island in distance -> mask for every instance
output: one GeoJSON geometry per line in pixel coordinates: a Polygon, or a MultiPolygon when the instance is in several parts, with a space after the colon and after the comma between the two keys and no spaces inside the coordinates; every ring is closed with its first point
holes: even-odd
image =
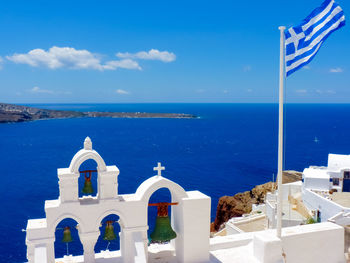
{"type": "Polygon", "coordinates": [[[12,104],[0,103],[0,123],[18,122],[31,121],[42,119],[74,118],[93,117],[100,117],[123,118],[197,118],[197,116],[191,114],[177,113],[157,113],[135,112],[83,112],[77,111],[55,110],[43,109],[19,105],[12,104]]]}

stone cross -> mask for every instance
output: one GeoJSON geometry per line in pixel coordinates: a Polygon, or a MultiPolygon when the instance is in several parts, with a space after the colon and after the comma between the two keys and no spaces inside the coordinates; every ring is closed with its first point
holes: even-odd
{"type": "Polygon", "coordinates": [[[158,171],[158,172],[157,176],[161,176],[161,171],[166,169],[164,168],[166,167],[162,167],[160,162],[158,162],[158,166],[153,168],[154,171],[158,171]]]}

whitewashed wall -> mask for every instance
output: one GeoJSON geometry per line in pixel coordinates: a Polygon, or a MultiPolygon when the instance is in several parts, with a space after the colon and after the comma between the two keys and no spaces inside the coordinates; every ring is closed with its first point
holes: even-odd
{"type": "Polygon", "coordinates": [[[303,196],[302,194],[303,201],[307,208],[311,210],[320,210],[321,212],[321,222],[325,222],[330,218],[339,213],[339,212],[346,211],[350,212],[350,209],[344,207],[313,192],[307,189],[303,189],[303,196]]]}
{"type": "Polygon", "coordinates": [[[283,229],[282,236],[282,245],[286,258],[286,262],[291,263],[345,263],[345,257],[343,252],[344,246],[344,229],[336,224],[328,223],[320,223],[318,224],[314,224],[295,227],[287,228],[283,229]]]}

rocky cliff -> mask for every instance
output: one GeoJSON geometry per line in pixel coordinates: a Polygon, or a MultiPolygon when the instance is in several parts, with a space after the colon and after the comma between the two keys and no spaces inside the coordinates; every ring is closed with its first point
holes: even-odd
{"type": "MultiPolygon", "coordinates": [[[[215,232],[219,230],[223,223],[227,222],[230,218],[242,216],[243,214],[250,213],[252,208],[252,204],[259,204],[264,202],[265,197],[266,193],[271,191],[276,190],[277,186],[275,182],[270,182],[260,185],[258,185],[251,190],[242,193],[238,193],[233,196],[224,196],[220,198],[218,203],[215,221],[211,225],[211,232],[215,232]]],[[[282,183],[289,183],[301,180],[302,176],[302,172],[292,171],[284,171],[282,183]]]]}

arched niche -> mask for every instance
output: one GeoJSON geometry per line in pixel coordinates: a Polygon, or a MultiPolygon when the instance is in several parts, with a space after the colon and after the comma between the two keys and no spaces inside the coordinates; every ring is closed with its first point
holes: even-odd
{"type": "Polygon", "coordinates": [[[69,168],[70,172],[75,174],[79,173],[79,168],[83,162],[90,159],[94,160],[97,164],[97,168],[98,172],[102,172],[106,171],[106,165],[104,161],[100,155],[95,151],[94,150],[90,150],[82,149],[76,153],[71,162],[69,168]]]}
{"type": "Polygon", "coordinates": [[[120,232],[121,230],[120,217],[117,213],[113,212],[111,213],[106,213],[107,215],[101,219],[100,223],[99,224],[99,230],[100,234],[96,242],[94,249],[95,253],[99,253],[108,249],[110,251],[115,251],[120,250],[120,232]],[[104,240],[104,236],[106,229],[107,225],[107,221],[113,221],[112,225],[116,236],[116,239],[111,241],[104,240]]]}
{"type": "Polygon", "coordinates": [[[48,230],[49,234],[53,234],[49,236],[53,236],[57,227],[58,224],[65,219],[68,218],[72,219],[77,222],[77,224],[80,229],[80,230],[84,231],[85,229],[83,222],[83,220],[77,216],[73,214],[69,213],[65,213],[61,215],[52,223],[53,224],[48,225],[48,230]]]}
{"type": "Polygon", "coordinates": [[[67,255],[79,255],[83,254],[83,245],[80,239],[79,234],[77,227],[79,224],[77,220],[69,216],[64,218],[58,222],[54,222],[58,224],[56,224],[54,234],[55,239],[54,244],[54,248],[55,258],[62,258],[67,255]],[[65,226],[70,228],[71,236],[73,240],[72,242],[66,243],[62,242],[64,230],[65,226]]]}
{"type": "MultiPolygon", "coordinates": [[[[188,196],[184,189],[179,185],[161,176],[153,176],[142,183],[138,188],[135,194],[136,198],[142,202],[145,215],[149,214],[148,213],[148,206],[149,200],[152,194],[158,190],[162,188],[168,189],[171,195],[171,202],[178,202],[178,205],[175,205],[169,209],[171,209],[171,226],[178,236],[173,240],[171,241],[171,245],[175,250],[177,254],[183,254],[183,243],[184,219],[182,203],[182,200],[188,197],[188,196]]],[[[145,225],[148,226],[148,220],[146,215],[145,220],[145,225]]]]}
{"type": "Polygon", "coordinates": [[[89,200],[83,200],[79,199],[79,180],[81,177],[79,170],[80,166],[85,162],[89,160],[96,162],[97,166],[95,170],[97,174],[95,178],[97,180],[96,193],[97,193],[96,198],[92,198],[91,202],[95,202],[104,199],[108,199],[117,198],[118,194],[118,182],[117,178],[119,174],[119,169],[115,166],[107,166],[102,158],[97,152],[92,149],[92,143],[89,137],[87,137],[84,142],[84,148],[76,153],[71,162],[69,168],[62,168],[58,169],[59,184],[60,194],[60,200],[62,203],[69,202],[75,202],[82,201],[86,203],[89,200]]]}
{"type": "Polygon", "coordinates": [[[98,164],[97,163],[94,159],[88,159],[86,160],[80,164],[79,170],[78,187],[79,188],[78,192],[79,198],[83,197],[84,196],[90,195],[94,197],[98,195],[99,191],[98,178],[99,174],[97,168],[98,164]],[[83,193],[83,189],[85,184],[86,179],[85,176],[90,177],[91,185],[92,183],[93,193],[86,194],[88,193],[83,193]]]}
{"type": "Polygon", "coordinates": [[[119,218],[119,223],[121,227],[125,227],[125,223],[126,223],[124,215],[122,212],[115,209],[105,210],[101,215],[98,216],[96,221],[95,222],[95,228],[94,226],[95,231],[99,231],[100,223],[103,219],[109,215],[113,214],[118,216],[119,218]]]}
{"type": "MultiPolygon", "coordinates": [[[[171,193],[169,189],[167,188],[159,188],[159,189],[152,193],[148,202],[148,203],[152,203],[165,202],[170,203],[172,199],[171,193]]],[[[150,235],[154,230],[155,225],[157,217],[157,212],[158,208],[155,206],[149,206],[147,210],[147,217],[148,233],[148,237],[150,241],[150,235]]],[[[168,208],[169,218],[172,214],[173,206],[169,206],[168,208]]]]}
{"type": "Polygon", "coordinates": [[[149,200],[151,195],[156,191],[161,188],[165,188],[169,189],[170,192],[172,197],[172,201],[176,202],[180,202],[181,200],[182,199],[188,197],[188,196],[184,189],[179,185],[161,176],[154,176],[144,181],[137,189],[135,195],[137,199],[147,204],[149,200]]]}

